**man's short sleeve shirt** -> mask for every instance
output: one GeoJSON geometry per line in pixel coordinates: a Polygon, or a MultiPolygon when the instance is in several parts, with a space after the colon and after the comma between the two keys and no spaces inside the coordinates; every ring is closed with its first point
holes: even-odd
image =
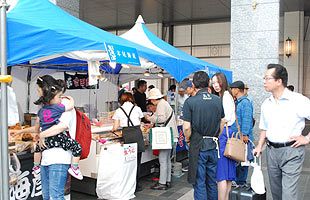
{"type": "Polygon", "coordinates": [[[281,97],[277,100],[272,96],[266,99],[261,107],[261,114],[259,128],[266,131],[266,137],[272,142],[288,142],[292,136],[300,136],[305,126],[305,118],[310,119],[310,99],[298,93],[292,92],[287,89],[285,89],[281,97]]]}
{"type": "MultiPolygon", "coordinates": [[[[204,136],[218,136],[220,128],[220,122],[223,117],[224,119],[224,112],[221,100],[218,96],[209,93],[205,90],[200,90],[196,95],[187,99],[184,104],[183,109],[183,114],[182,119],[186,121],[191,123],[192,132],[192,136],[195,134],[199,134],[201,139],[203,135],[204,136]]],[[[211,141],[210,145],[214,146],[214,142],[211,140],[205,140],[207,141],[211,141]]]]}

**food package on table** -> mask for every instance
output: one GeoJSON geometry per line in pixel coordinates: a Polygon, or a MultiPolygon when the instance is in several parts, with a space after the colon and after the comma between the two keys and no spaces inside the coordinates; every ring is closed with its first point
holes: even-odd
{"type": "Polygon", "coordinates": [[[98,142],[103,144],[104,143],[116,143],[120,142],[122,136],[122,132],[121,131],[117,131],[115,132],[111,132],[104,134],[92,134],[92,139],[98,142]]]}
{"type": "Polygon", "coordinates": [[[8,126],[8,129],[11,130],[21,130],[22,129],[22,125],[21,127],[20,123],[16,123],[14,126],[8,126]]]}
{"type": "Polygon", "coordinates": [[[141,130],[143,134],[148,134],[150,130],[151,126],[152,125],[145,123],[147,124],[143,123],[141,125],[141,130]]]}
{"type": "Polygon", "coordinates": [[[20,152],[30,151],[33,150],[33,146],[34,142],[30,141],[25,142],[23,141],[16,141],[14,146],[11,146],[10,149],[11,151],[19,153],[20,152]]]}
{"type": "Polygon", "coordinates": [[[33,134],[31,133],[23,133],[21,139],[23,141],[33,141],[34,139],[33,134]]]}
{"type": "Polygon", "coordinates": [[[33,148],[33,142],[24,142],[20,143],[17,143],[16,146],[16,151],[18,152],[22,152],[30,150],[34,149],[33,148]]]}
{"type": "Polygon", "coordinates": [[[115,112],[115,110],[113,111],[108,112],[108,118],[111,119],[112,119],[113,116],[115,112]]]}

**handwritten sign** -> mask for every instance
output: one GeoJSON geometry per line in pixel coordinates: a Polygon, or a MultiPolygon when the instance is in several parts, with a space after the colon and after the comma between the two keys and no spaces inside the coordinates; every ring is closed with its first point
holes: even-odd
{"type": "Polygon", "coordinates": [[[137,144],[124,144],[123,149],[124,147],[124,151],[125,161],[131,161],[136,159],[137,157],[137,144]]]}

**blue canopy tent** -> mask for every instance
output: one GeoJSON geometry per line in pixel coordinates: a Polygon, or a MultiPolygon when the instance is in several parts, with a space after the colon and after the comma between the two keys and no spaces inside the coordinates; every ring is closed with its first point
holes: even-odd
{"type": "MultiPolygon", "coordinates": [[[[179,59],[148,48],[121,38],[97,28],[70,15],[47,0],[19,0],[15,7],[8,13],[7,21],[8,31],[8,66],[20,65],[22,64],[39,66],[47,68],[54,68],[58,69],[61,64],[66,70],[81,70],[86,69],[85,61],[81,61],[78,59],[69,60],[65,58],[61,58],[65,52],[93,50],[106,52],[106,43],[119,44],[126,47],[130,47],[136,49],[141,61],[141,57],[147,62],[154,63],[164,69],[179,81],[183,79],[189,74],[195,71],[203,69],[198,65],[192,65],[191,68],[186,67],[186,70],[178,69],[171,69],[171,67],[178,68],[183,68],[179,59]],[[33,64],[32,60],[42,58],[47,58],[33,64]],[[73,68],[72,63],[81,63],[83,67],[79,68],[76,64],[73,68]],[[52,55],[59,55],[59,59],[49,58],[52,55]],[[55,65],[51,66],[52,62],[55,65]]],[[[107,54],[102,60],[109,60],[107,54]]],[[[110,70],[117,74],[120,70],[110,70]]]]}
{"type": "Polygon", "coordinates": [[[178,82],[180,81],[195,71],[201,70],[205,70],[211,76],[217,72],[223,72],[226,76],[229,82],[232,82],[232,73],[230,70],[221,68],[212,64],[192,56],[178,49],[162,40],[155,35],[147,28],[141,15],[140,15],[137,20],[135,25],[130,30],[125,33],[121,35],[121,37],[161,53],[174,58],[178,59],[178,63],[175,65],[166,66],[165,70],[171,74],[174,73],[180,76],[174,76],[178,82]]]}
{"type": "MultiPolygon", "coordinates": [[[[84,70],[87,65],[85,61],[77,59],[68,59],[62,55],[67,52],[91,50],[106,52],[106,43],[115,44],[124,47],[134,48],[138,47],[138,55],[146,60],[150,60],[155,63],[173,63],[174,60],[150,49],[143,47],[102,30],[78,19],[64,11],[60,8],[47,0],[19,0],[13,9],[9,11],[7,16],[8,38],[8,66],[22,65],[20,64],[43,66],[47,67],[48,64],[58,64],[63,66],[67,65],[66,69],[70,70],[70,63],[81,63],[81,68],[74,67],[74,69],[84,70]],[[30,61],[36,59],[45,58],[42,61],[34,63],[30,61]],[[59,56],[48,58],[52,55],[57,55],[59,56]]],[[[101,61],[105,61],[109,60],[107,53],[102,57],[101,61]]],[[[119,69],[113,72],[118,73],[119,69]]],[[[55,66],[51,68],[58,68],[55,66]]]]}

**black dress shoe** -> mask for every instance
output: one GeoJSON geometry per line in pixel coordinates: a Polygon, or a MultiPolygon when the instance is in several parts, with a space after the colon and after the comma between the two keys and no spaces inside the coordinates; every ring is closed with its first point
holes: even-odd
{"type": "Polygon", "coordinates": [[[151,187],[151,189],[156,190],[167,190],[167,186],[163,184],[157,183],[151,187]]]}
{"type": "Polygon", "coordinates": [[[166,184],[167,188],[171,188],[171,182],[166,182],[166,184]]]}
{"type": "Polygon", "coordinates": [[[135,192],[139,192],[143,190],[142,186],[138,184],[136,186],[135,192]]]}

